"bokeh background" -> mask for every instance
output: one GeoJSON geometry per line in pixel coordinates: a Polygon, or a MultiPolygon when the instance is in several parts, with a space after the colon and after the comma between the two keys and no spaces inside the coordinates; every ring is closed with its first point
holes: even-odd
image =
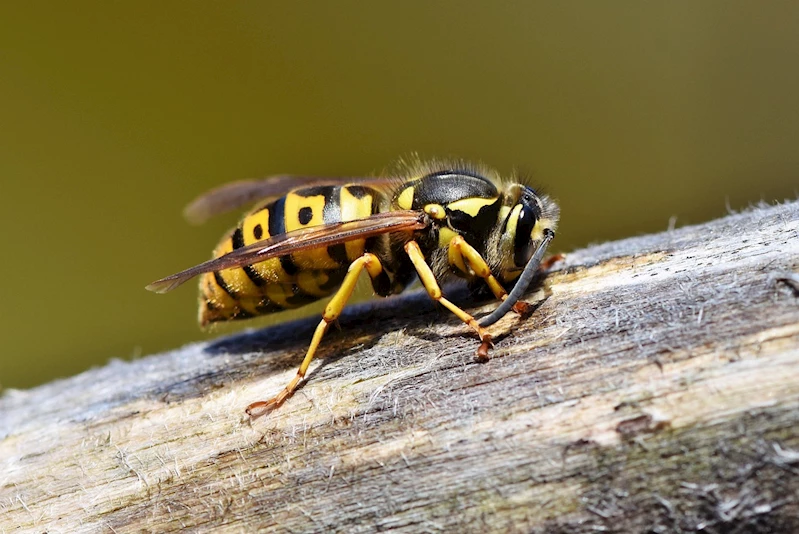
{"type": "Polygon", "coordinates": [[[799,1],[599,2],[566,2],[97,2],[5,3],[0,9],[0,227],[2,238],[0,325],[0,385],[25,388],[117,358],[130,358],[205,338],[195,324],[196,287],[192,283],[164,297],[144,291],[147,282],[206,259],[222,233],[238,219],[236,214],[195,229],[181,220],[181,207],[196,194],[226,181],[285,172],[326,175],[366,175],[383,170],[402,155],[455,156],[484,161],[505,172],[515,168],[528,172],[561,202],[563,217],[555,248],[564,252],[589,243],[666,229],[671,219],[677,226],[704,221],[757,202],[796,198],[799,181],[799,1]]]}

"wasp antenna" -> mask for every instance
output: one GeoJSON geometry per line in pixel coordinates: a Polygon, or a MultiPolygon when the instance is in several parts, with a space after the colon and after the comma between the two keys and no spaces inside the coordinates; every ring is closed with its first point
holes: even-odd
{"type": "Polygon", "coordinates": [[[537,273],[542,259],[550,242],[554,237],[554,232],[550,229],[544,229],[544,238],[525,268],[511,292],[507,297],[492,313],[485,317],[479,322],[480,326],[487,327],[497,322],[508,313],[517,302],[524,294],[537,273]]]}

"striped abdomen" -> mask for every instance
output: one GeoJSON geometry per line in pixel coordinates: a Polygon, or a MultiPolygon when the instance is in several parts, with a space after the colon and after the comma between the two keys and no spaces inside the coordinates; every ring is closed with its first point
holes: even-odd
{"type": "MultiPolygon", "coordinates": [[[[349,264],[364,253],[365,240],[358,240],[323,248],[299,252],[240,268],[227,269],[203,275],[200,281],[201,300],[199,318],[201,324],[218,321],[247,318],[302,306],[331,294],[341,282],[349,264]]],[[[344,186],[322,186],[298,189],[249,213],[240,223],[215,249],[213,255],[217,257],[243,246],[287,232],[319,225],[364,218],[378,211],[381,198],[379,191],[359,185],[344,186]]]]}

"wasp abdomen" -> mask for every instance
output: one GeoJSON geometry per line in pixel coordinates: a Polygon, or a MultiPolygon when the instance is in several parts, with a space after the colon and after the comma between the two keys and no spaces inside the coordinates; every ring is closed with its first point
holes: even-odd
{"type": "MultiPolygon", "coordinates": [[[[205,324],[210,322],[247,318],[302,306],[331,294],[341,282],[350,263],[362,255],[365,249],[365,240],[355,240],[323,248],[302,251],[238,268],[232,268],[205,274],[201,283],[200,323],[205,324]]],[[[379,210],[380,195],[375,189],[359,185],[334,185],[297,189],[250,212],[230,234],[224,238],[214,251],[213,256],[219,257],[236,249],[282,234],[305,228],[368,217],[379,210]]]]}
{"type": "Polygon", "coordinates": [[[189,218],[200,220],[242,205],[253,198],[274,198],[248,214],[218,245],[212,259],[151,283],[146,288],[161,293],[201,274],[200,323],[242,319],[300,306],[332,294],[297,373],[276,397],[248,405],[246,412],[255,417],[279,406],[295,392],[303,380],[326,332],[341,314],[354,292],[359,277],[367,273],[378,296],[399,293],[416,275],[431,298],[459,318],[479,336],[478,359],[485,359],[493,340],[486,328],[512,310],[523,315],[530,307],[519,300],[539,272],[542,259],[554,233],[559,216],[558,204],[523,183],[504,180],[493,170],[460,162],[410,162],[394,177],[317,179],[298,177],[309,186],[286,192],[290,177],[283,175],[257,180],[244,180],[217,188],[199,197],[188,207],[189,218]],[[439,280],[451,275],[482,281],[501,304],[481,321],[443,296],[439,280]],[[509,294],[502,283],[519,280],[509,294]]]}

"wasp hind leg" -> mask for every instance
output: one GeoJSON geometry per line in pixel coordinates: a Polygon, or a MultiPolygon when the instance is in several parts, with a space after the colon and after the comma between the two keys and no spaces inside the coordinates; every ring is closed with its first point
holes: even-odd
{"type": "Polygon", "coordinates": [[[322,318],[315,331],[311,342],[304,359],[294,377],[277,396],[269,400],[255,402],[246,407],[246,413],[252,417],[257,417],[279,406],[292,395],[303,379],[323,337],[327,331],[330,324],[338,318],[352,294],[360,274],[365,269],[373,281],[379,279],[384,272],[379,259],[371,253],[366,253],[354,261],[350,265],[343,281],[338,290],[328,303],[323,313],[322,318]]]}
{"type": "Polygon", "coordinates": [[[440,287],[431,269],[427,263],[421,250],[417,242],[413,241],[409,241],[404,248],[414,266],[423,285],[432,299],[441,304],[452,312],[459,318],[476,332],[481,340],[481,344],[476,353],[479,359],[484,360],[488,358],[488,351],[492,344],[492,340],[490,335],[486,329],[480,326],[472,316],[454,304],[443,297],[440,287]]]}

